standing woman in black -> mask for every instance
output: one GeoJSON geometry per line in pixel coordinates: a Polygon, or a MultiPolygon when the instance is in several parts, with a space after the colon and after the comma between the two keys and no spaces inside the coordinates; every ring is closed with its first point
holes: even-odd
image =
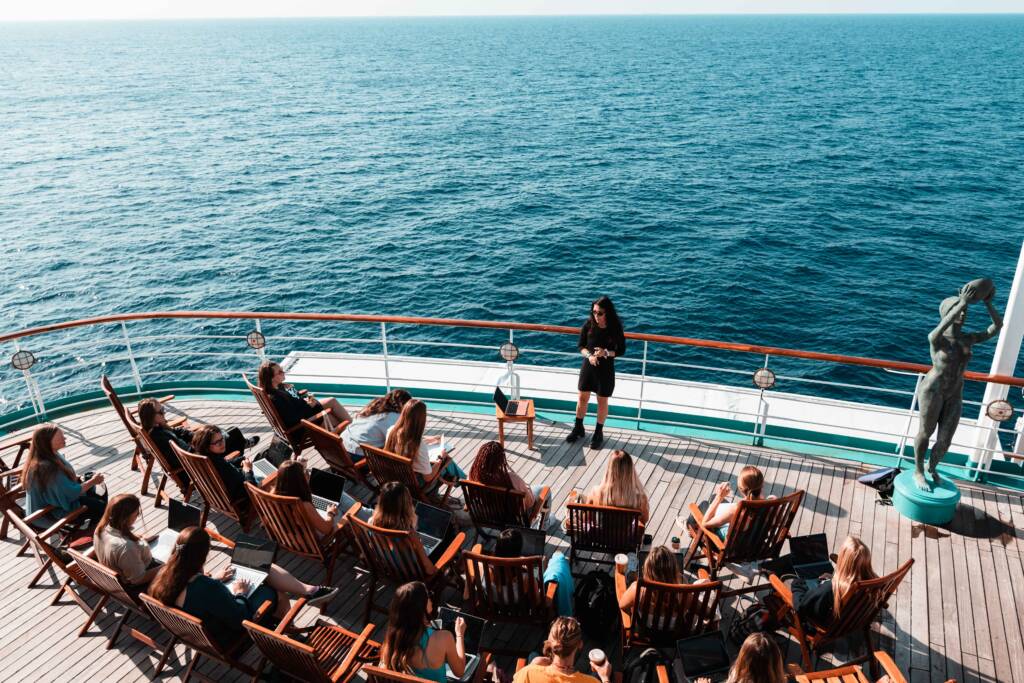
{"type": "Polygon", "coordinates": [[[625,340],[623,327],[612,302],[607,296],[602,296],[592,304],[590,316],[581,329],[578,347],[584,358],[579,377],[578,386],[579,394],[574,427],[565,440],[572,443],[585,435],[583,420],[587,412],[591,392],[597,392],[598,409],[597,424],[589,447],[599,450],[603,443],[603,426],[608,414],[608,400],[614,390],[615,380],[614,359],[625,354],[625,340]]]}

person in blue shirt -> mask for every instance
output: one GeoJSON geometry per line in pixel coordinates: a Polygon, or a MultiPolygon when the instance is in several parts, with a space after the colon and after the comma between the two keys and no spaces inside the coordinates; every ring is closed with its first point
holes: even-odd
{"type": "Polygon", "coordinates": [[[465,672],[466,658],[464,638],[467,624],[461,617],[456,619],[454,637],[451,632],[430,628],[429,621],[433,608],[428,588],[421,582],[411,582],[398,587],[390,605],[387,629],[381,648],[380,665],[389,670],[412,675],[438,683],[446,683],[446,664],[456,678],[461,678],[465,672]]]}
{"type": "Polygon", "coordinates": [[[51,505],[58,509],[56,514],[64,516],[84,505],[87,509],[84,518],[94,525],[100,520],[106,507],[106,494],[99,495],[95,489],[104,483],[103,474],[96,474],[81,482],[73,467],[60,452],[66,445],[66,439],[61,429],[56,424],[46,424],[37,428],[33,433],[23,476],[26,494],[26,514],[31,514],[51,505]]]}

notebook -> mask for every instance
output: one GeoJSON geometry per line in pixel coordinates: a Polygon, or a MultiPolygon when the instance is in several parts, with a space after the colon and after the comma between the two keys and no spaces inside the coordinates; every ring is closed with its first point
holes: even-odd
{"type": "Polygon", "coordinates": [[[462,617],[466,623],[466,630],[464,643],[466,656],[466,665],[464,674],[461,678],[454,676],[450,668],[446,665],[446,674],[449,681],[467,681],[472,679],[479,659],[478,655],[486,625],[485,620],[463,612],[445,607],[440,607],[438,611],[438,625],[440,629],[455,633],[455,622],[458,617],[462,617]]]}
{"type": "Polygon", "coordinates": [[[416,506],[417,524],[417,532],[428,556],[439,546],[447,534],[453,516],[450,511],[428,505],[422,502],[417,502],[416,506]]]}
{"type": "Polygon", "coordinates": [[[191,526],[200,526],[201,510],[197,507],[183,503],[171,497],[168,504],[168,527],[164,530],[154,539],[149,542],[152,558],[162,564],[166,563],[170,556],[179,534],[184,529],[191,526]]]}
{"type": "Polygon", "coordinates": [[[233,576],[224,583],[229,586],[240,579],[248,582],[250,587],[245,596],[249,597],[266,580],[277,549],[276,543],[243,535],[239,535],[232,553],[231,566],[234,570],[233,576]]]}
{"type": "Polygon", "coordinates": [[[520,401],[516,400],[510,401],[500,388],[496,387],[493,397],[494,402],[505,416],[523,416],[527,415],[529,406],[528,401],[520,401]]]}
{"type": "Polygon", "coordinates": [[[829,557],[827,536],[823,533],[817,533],[803,536],[791,537],[789,542],[794,572],[812,588],[818,584],[820,575],[833,572],[833,566],[829,557]]]}
{"type": "Polygon", "coordinates": [[[678,661],[682,669],[680,680],[694,680],[700,677],[709,677],[728,671],[731,663],[721,631],[715,631],[677,641],[678,661]]]}
{"type": "Polygon", "coordinates": [[[437,462],[441,459],[442,455],[447,449],[445,435],[442,433],[440,440],[438,444],[428,446],[428,455],[429,461],[433,464],[437,462]]]}
{"type": "Polygon", "coordinates": [[[324,470],[313,468],[310,472],[309,483],[312,496],[312,503],[319,510],[325,512],[330,505],[337,505],[341,510],[345,485],[347,481],[344,477],[324,470]]]}

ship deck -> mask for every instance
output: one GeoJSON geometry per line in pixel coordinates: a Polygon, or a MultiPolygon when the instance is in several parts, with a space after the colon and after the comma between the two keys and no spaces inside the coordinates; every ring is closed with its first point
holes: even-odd
{"type": "MultiPolygon", "coordinates": [[[[548,553],[568,547],[559,523],[570,488],[587,489],[598,481],[612,448],[624,448],[634,455],[651,503],[652,518],[649,529],[658,544],[679,533],[675,522],[688,503],[708,497],[716,483],[734,477],[742,466],[753,463],[765,471],[769,494],[779,495],[803,488],[807,494],[793,534],[825,531],[834,550],[848,533],[861,536],[873,552],[875,571],[891,571],[911,556],[917,561],[876,629],[882,648],[890,652],[911,681],[1024,681],[1024,569],[1019,538],[1024,514],[1021,496],[1000,490],[961,482],[962,504],[949,529],[912,523],[890,507],[877,504],[873,491],[855,482],[865,468],[852,462],[620,429],[608,429],[605,450],[595,451],[563,443],[568,426],[537,421],[534,451],[526,450],[525,429],[518,425],[507,430],[507,447],[513,468],[529,482],[551,485],[554,507],[548,530],[548,553]]],[[[61,578],[53,573],[32,590],[25,587],[38,566],[31,556],[15,557],[19,541],[15,531],[0,547],[0,681],[151,680],[157,657],[152,651],[124,634],[114,649],[104,649],[115,620],[107,611],[84,638],[75,637],[85,614],[66,597],[57,607],[48,605],[61,578]]],[[[65,452],[78,471],[104,471],[110,492],[138,492],[141,474],[130,470],[131,443],[111,408],[84,412],[58,420],[69,440],[65,452]]],[[[459,462],[467,470],[479,443],[497,437],[493,417],[433,407],[428,431],[445,432],[459,462]]],[[[202,399],[174,401],[169,412],[185,414],[193,421],[239,426],[247,433],[269,437],[271,432],[253,402],[202,399]]],[[[350,628],[360,629],[367,577],[355,571],[356,558],[344,555],[335,570],[335,583],[343,589],[322,616],[350,628]]],[[[283,552],[278,562],[304,580],[315,583],[324,579],[321,567],[283,552]]],[[[147,532],[155,533],[166,524],[166,512],[153,509],[153,485],[143,503],[147,532]]],[[[503,646],[529,648],[540,634],[503,629],[496,636],[503,646]]],[[[245,680],[242,676],[208,660],[197,671],[220,680],[245,680]]],[[[188,660],[180,644],[161,679],[178,680],[188,660]]],[[[722,607],[726,626],[747,598],[729,598],[722,607]]],[[[230,538],[240,530],[214,512],[210,523],[230,538]]],[[[207,569],[223,566],[228,557],[216,543],[207,569]]],[[[821,660],[819,668],[851,656],[844,647],[821,660]]],[[[136,626],[164,641],[157,627],[132,619],[136,626]]],[[[799,662],[799,650],[791,641],[786,649],[787,661],[799,662]]],[[[307,607],[299,622],[308,623],[320,614],[307,607]]],[[[730,578],[728,587],[743,587],[743,578],[730,578]]],[[[373,615],[379,630],[384,626],[385,614],[373,615]]],[[[457,603],[460,597],[449,591],[445,597],[457,603]]],[[[307,452],[315,465],[320,456],[307,452]]],[[[83,590],[90,603],[97,597],[83,590]]]]}

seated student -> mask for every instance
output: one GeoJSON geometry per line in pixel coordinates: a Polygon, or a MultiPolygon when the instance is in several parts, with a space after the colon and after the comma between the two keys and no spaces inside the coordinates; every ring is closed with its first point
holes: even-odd
{"type": "Polygon", "coordinates": [[[264,390],[273,403],[285,427],[289,429],[304,419],[309,419],[324,410],[330,411],[329,415],[325,416],[324,427],[332,430],[351,419],[347,410],[335,397],[318,400],[310,394],[303,399],[293,386],[285,382],[286,375],[280,364],[267,360],[260,365],[258,372],[258,383],[260,388],[264,390]]]}
{"type": "MultiPolygon", "coordinates": [[[[655,546],[649,553],[641,570],[645,580],[671,584],[681,584],[685,583],[683,576],[679,568],[679,564],[675,556],[670,549],[664,546],[655,546]]],[[[638,582],[633,582],[625,590],[619,600],[619,608],[628,613],[634,606],[637,596],[637,590],[638,582]]]]}
{"type": "Polygon", "coordinates": [[[636,509],[641,511],[641,520],[645,525],[650,518],[648,498],[636,473],[631,456],[625,450],[615,450],[608,461],[602,482],[591,490],[587,497],[587,503],[591,504],[636,509]]]}
{"type": "Polygon", "coordinates": [[[213,577],[204,574],[204,567],[210,548],[210,536],[206,530],[198,527],[188,527],[178,535],[177,542],[166,564],[159,569],[148,588],[148,594],[165,605],[177,607],[201,620],[220,645],[229,646],[245,633],[242,621],[252,618],[263,602],[269,600],[272,604],[271,614],[279,618],[286,614],[290,606],[287,595],[304,596],[309,604],[319,604],[332,599],[339,589],[327,586],[315,586],[303,583],[282,568],[273,564],[265,582],[246,598],[250,586],[243,580],[234,581],[229,587],[224,582],[230,580],[232,573],[230,565],[213,577]]]}
{"type": "Polygon", "coordinates": [[[858,537],[848,536],[839,550],[834,574],[819,582],[817,586],[809,589],[806,583],[797,577],[791,584],[794,602],[797,612],[801,619],[805,619],[818,626],[829,626],[843,599],[851,588],[854,582],[877,578],[872,566],[870,550],[858,537]]]}
{"type": "MultiPolygon", "coordinates": [[[[728,482],[724,482],[718,485],[714,497],[704,510],[704,526],[716,531],[723,540],[727,535],[729,525],[734,518],[739,507],[739,502],[722,502],[732,493],[728,482]]],[[[738,489],[744,500],[761,500],[764,483],[764,475],[756,466],[748,465],[741,469],[738,479],[738,489]]]]}
{"type": "MultiPolygon", "coordinates": [[[[386,529],[402,531],[412,531],[413,545],[425,567],[432,568],[433,564],[430,558],[426,553],[421,541],[416,532],[418,520],[413,499],[407,487],[399,482],[389,482],[381,487],[377,504],[369,521],[371,525],[386,529]]],[[[448,545],[443,541],[434,552],[442,552],[448,545]]]]}
{"type": "Polygon", "coordinates": [[[523,504],[526,510],[532,510],[536,500],[544,486],[530,486],[511,469],[507,461],[505,450],[499,442],[491,441],[481,445],[471,467],[469,478],[480,483],[496,487],[513,490],[524,494],[523,504]]]}
{"type": "Polygon", "coordinates": [[[466,628],[466,622],[460,617],[455,621],[455,635],[445,630],[434,630],[429,624],[433,606],[429,591],[423,582],[413,582],[402,585],[397,589],[390,605],[387,628],[380,650],[380,666],[389,670],[412,675],[439,683],[446,683],[446,664],[455,676],[460,678],[465,674],[466,659],[464,639],[466,628]]]}
{"type": "MultiPolygon", "coordinates": [[[[416,399],[412,399],[405,403],[397,422],[387,431],[384,449],[390,452],[412,459],[412,470],[424,480],[434,472],[429,457],[429,445],[440,443],[440,437],[424,435],[427,417],[426,404],[416,399]]],[[[465,472],[452,460],[446,466],[441,476],[447,480],[452,481],[467,477],[465,472]]],[[[442,455],[448,455],[446,450],[442,455]]]]}
{"type": "MultiPolygon", "coordinates": [[[[576,619],[562,616],[554,619],[543,647],[544,655],[536,658],[527,666],[516,672],[512,683],[598,683],[598,678],[575,671],[575,662],[583,646],[583,636],[581,628],[576,619]]],[[[608,657],[600,667],[590,663],[592,671],[599,676],[601,683],[609,683],[612,679],[612,667],[608,657]]]]}
{"type": "Polygon", "coordinates": [[[398,419],[403,407],[412,398],[406,390],[394,389],[382,397],[374,399],[352,418],[352,422],[342,433],[342,443],[355,462],[363,458],[363,453],[360,444],[365,443],[378,448],[384,448],[387,432],[398,419]]]}
{"type": "MultiPolygon", "coordinates": [[[[770,634],[759,632],[746,637],[730,669],[726,683],[784,683],[788,680],[784,668],[782,654],[770,634]]],[[[697,679],[694,683],[712,683],[710,678],[703,677],[697,679]]]]}
{"type": "Polygon", "coordinates": [[[332,532],[341,522],[339,512],[343,513],[348,511],[339,511],[338,505],[329,505],[325,516],[312,504],[312,495],[307,474],[302,463],[296,460],[286,460],[279,467],[273,485],[273,493],[279,495],[299,498],[302,503],[302,511],[308,521],[321,537],[332,532]]]}
{"type": "Polygon", "coordinates": [[[133,494],[118,494],[111,499],[102,518],[95,529],[94,544],[97,559],[104,565],[117,571],[129,589],[138,588],[140,591],[149,584],[159,569],[159,565],[154,565],[150,547],[147,540],[136,535],[133,531],[133,527],[139,518],[141,510],[140,500],[133,494]]]}
{"type": "MultiPolygon", "coordinates": [[[[194,431],[188,427],[189,422],[173,428],[169,426],[164,405],[154,398],[142,399],[138,405],[138,414],[140,425],[151,437],[171,467],[178,470],[181,466],[178,457],[170,446],[172,442],[185,451],[191,450],[191,443],[194,437],[194,431]]],[[[259,442],[259,436],[248,438],[235,426],[225,432],[227,452],[242,452],[247,448],[251,448],[259,442]]]]}
{"type": "Polygon", "coordinates": [[[82,482],[76,474],[75,470],[59,451],[67,445],[62,431],[56,424],[46,424],[36,428],[33,432],[23,474],[26,497],[25,502],[26,516],[52,505],[57,508],[55,515],[64,516],[84,505],[88,509],[83,518],[94,524],[100,520],[106,508],[106,494],[101,495],[96,492],[96,487],[104,483],[104,475],[96,474],[82,482]]]}
{"type": "Polygon", "coordinates": [[[252,462],[247,458],[238,458],[231,463],[224,457],[229,454],[226,445],[226,441],[220,428],[213,425],[203,425],[194,431],[191,452],[205,456],[210,460],[218,474],[224,483],[228,494],[232,500],[249,500],[244,487],[244,482],[258,484],[252,471],[252,462]]]}

